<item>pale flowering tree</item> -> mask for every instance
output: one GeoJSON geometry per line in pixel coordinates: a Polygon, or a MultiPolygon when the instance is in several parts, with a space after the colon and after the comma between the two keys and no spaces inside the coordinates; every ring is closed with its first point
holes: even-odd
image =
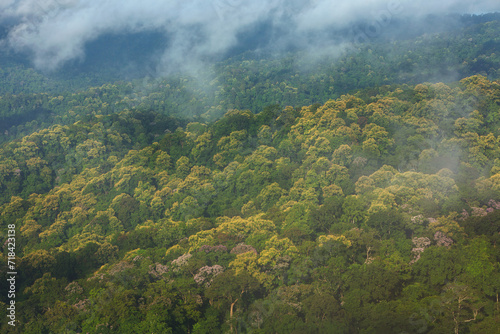
{"type": "Polygon", "coordinates": [[[414,258],[410,261],[410,265],[416,262],[420,259],[421,255],[424,251],[431,243],[430,239],[426,237],[420,237],[418,238],[416,237],[412,239],[412,241],[415,247],[412,250],[412,251],[414,258]]]}
{"type": "Polygon", "coordinates": [[[447,237],[443,232],[439,231],[437,231],[434,235],[434,240],[436,241],[438,246],[443,246],[447,247],[451,246],[454,242],[451,238],[447,237]]]}
{"type": "Polygon", "coordinates": [[[82,299],[84,300],[80,300],[75,304],[73,306],[80,311],[86,311],[88,306],[90,305],[90,300],[88,299],[82,299]]]}
{"type": "MultiPolygon", "coordinates": [[[[412,235],[414,234],[418,235],[424,233],[427,225],[428,219],[426,218],[421,214],[414,216],[412,216],[409,223],[408,221],[405,225],[406,228],[412,231],[412,235]]],[[[412,213],[410,212],[407,210],[408,213],[412,213]]]]}
{"type": "Polygon", "coordinates": [[[157,264],[149,265],[149,269],[148,273],[154,277],[157,278],[161,278],[161,277],[163,274],[168,272],[169,268],[167,265],[163,265],[159,263],[155,263],[157,264]]]}
{"type": "Polygon", "coordinates": [[[500,210],[500,202],[498,202],[492,199],[490,199],[488,203],[489,207],[495,210],[500,210]]]}
{"type": "Polygon", "coordinates": [[[216,252],[223,252],[223,253],[227,252],[227,247],[223,245],[212,246],[208,245],[204,245],[200,247],[199,251],[204,251],[205,253],[216,252]]]}
{"type": "Polygon", "coordinates": [[[173,272],[177,272],[188,263],[189,259],[193,256],[189,253],[187,253],[180,256],[180,257],[172,261],[171,262],[172,266],[172,270],[173,272]]]}
{"type": "Polygon", "coordinates": [[[232,249],[230,253],[232,254],[236,254],[236,255],[245,253],[249,252],[253,252],[255,255],[259,255],[258,254],[257,250],[253,247],[249,245],[243,244],[245,243],[240,243],[232,249]]]}
{"type": "Polygon", "coordinates": [[[69,295],[74,294],[81,294],[83,291],[83,289],[76,281],[69,284],[65,287],[65,290],[69,295]]]}
{"type": "Polygon", "coordinates": [[[478,207],[472,207],[472,214],[470,214],[474,217],[482,217],[487,215],[488,213],[488,211],[486,209],[478,207]]]}
{"type": "Polygon", "coordinates": [[[490,199],[487,206],[483,207],[471,207],[472,210],[470,214],[464,208],[462,211],[461,215],[460,220],[465,220],[469,218],[470,217],[483,217],[495,211],[496,210],[500,210],[500,202],[498,202],[492,199],[490,199]]]}
{"type": "Polygon", "coordinates": [[[461,214],[461,218],[460,216],[459,220],[463,220],[461,221],[468,219],[470,216],[468,212],[464,209],[463,209],[461,214]]]}
{"type": "Polygon", "coordinates": [[[211,284],[214,278],[220,274],[224,271],[223,267],[219,265],[216,265],[212,266],[205,266],[199,269],[198,273],[194,276],[194,278],[195,282],[199,285],[203,285],[208,288],[211,284]]]}

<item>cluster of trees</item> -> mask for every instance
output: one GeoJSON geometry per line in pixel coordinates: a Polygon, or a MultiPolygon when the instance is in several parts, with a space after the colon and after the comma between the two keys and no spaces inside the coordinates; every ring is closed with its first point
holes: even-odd
{"type": "MultiPolygon", "coordinates": [[[[54,124],[73,124],[82,114],[119,112],[126,109],[137,108],[143,111],[153,110],[174,116],[191,117],[201,117],[205,121],[213,121],[219,118],[229,109],[248,109],[256,113],[273,104],[300,106],[322,103],[359,89],[391,84],[417,84],[423,82],[451,82],[480,73],[492,80],[500,78],[500,22],[496,16],[491,21],[473,25],[465,25],[455,31],[427,34],[415,38],[375,39],[372,43],[358,44],[337,56],[312,57],[310,52],[295,52],[277,57],[256,52],[248,52],[220,62],[194,78],[180,74],[161,79],[150,78],[136,79],[130,82],[122,81],[115,71],[108,71],[108,66],[98,69],[98,73],[84,71],[75,73],[65,67],[60,74],[44,75],[24,64],[0,54],[0,140],[6,140],[1,134],[6,130],[12,135],[25,135],[54,124]],[[72,118],[68,110],[75,112],[72,118]]],[[[463,18],[467,22],[474,22],[474,18],[463,18]]],[[[118,67],[127,68],[126,64],[117,63],[118,67]]]]}
{"type": "MultiPolygon", "coordinates": [[[[500,276],[498,244],[500,240],[500,82],[476,75],[452,85],[432,84],[381,86],[301,108],[272,105],[257,113],[234,109],[212,124],[192,121],[187,123],[142,110],[139,105],[115,112],[90,113],[69,125],[55,125],[3,144],[0,149],[0,238],[6,238],[7,224],[17,224],[18,288],[16,329],[2,322],[1,332],[44,333],[212,333],[216,332],[277,333],[496,333],[500,324],[500,276]]],[[[0,294],[0,314],[5,320],[6,294],[0,294]]],[[[3,249],[0,266],[6,266],[7,249],[3,249]]],[[[6,277],[0,277],[2,292],[6,287],[6,277]]]]}

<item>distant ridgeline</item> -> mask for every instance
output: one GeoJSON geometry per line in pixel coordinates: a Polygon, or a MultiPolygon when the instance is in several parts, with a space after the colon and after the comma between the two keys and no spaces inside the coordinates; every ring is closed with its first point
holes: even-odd
{"type": "MultiPolygon", "coordinates": [[[[240,78],[237,73],[232,73],[231,81],[234,87],[224,87],[226,91],[234,88],[240,90],[244,79],[248,74],[257,77],[257,83],[276,85],[281,82],[300,90],[301,85],[309,84],[308,78],[312,76],[320,80],[328,80],[331,75],[339,82],[333,92],[339,96],[349,91],[374,85],[396,83],[416,83],[426,81],[442,81],[432,76],[436,73],[451,81],[475,74],[484,74],[494,78],[498,77],[498,51],[500,13],[494,14],[440,17],[430,16],[421,21],[399,21],[395,19],[368,43],[359,45],[359,51],[350,51],[339,58],[323,57],[322,67],[301,63],[302,53],[291,49],[289,54],[277,55],[272,52],[269,37],[263,32],[267,27],[264,23],[262,28],[257,27],[253,35],[249,33],[241,37],[241,43],[223,55],[222,63],[216,65],[215,78],[220,79],[228,75],[227,65],[231,65],[232,72],[236,69],[247,72],[240,78]],[[258,56],[259,66],[242,62],[256,60],[258,56]],[[294,75],[304,72],[308,75],[293,79],[294,75]],[[262,63],[265,63],[266,72],[261,72],[262,63]],[[258,48],[262,50],[255,54],[252,48],[258,48]],[[284,63],[274,59],[290,59],[284,63]]],[[[169,39],[158,31],[130,34],[108,34],[88,43],[85,48],[86,59],[71,61],[54,73],[33,72],[30,68],[28,56],[24,54],[14,54],[7,50],[0,51],[0,95],[7,93],[48,93],[59,94],[65,91],[82,90],[121,80],[131,80],[155,75],[154,56],[160,54],[168,47],[169,39]]],[[[332,40],[325,40],[325,45],[339,40],[351,42],[350,31],[330,32],[332,40]]],[[[325,102],[324,96],[316,97],[313,92],[308,92],[307,98],[316,102],[325,102]]],[[[354,24],[353,30],[367,28],[365,23],[354,24]]],[[[282,92],[281,101],[295,105],[294,101],[288,102],[286,93],[282,92]]],[[[213,74],[203,85],[213,86],[213,74]]],[[[210,99],[217,100],[212,88],[210,99]]],[[[187,82],[201,80],[186,77],[187,82]]],[[[255,105],[245,106],[236,106],[251,109],[255,105]]],[[[245,91],[244,97],[254,95],[245,91]]],[[[224,100],[230,96],[223,96],[218,100],[224,100]]],[[[229,102],[238,104],[237,100],[233,99],[229,102]]]]}
{"type": "MultiPolygon", "coordinates": [[[[55,124],[70,124],[91,113],[107,114],[135,108],[144,111],[152,110],[173,116],[213,121],[231,109],[248,109],[255,113],[267,106],[276,104],[299,106],[320,103],[360,89],[395,84],[416,84],[424,82],[453,82],[478,73],[492,80],[500,78],[500,13],[492,14],[437,17],[429,16],[423,21],[401,22],[395,19],[372,43],[357,44],[340,56],[332,57],[326,56],[313,60],[304,52],[296,51],[277,56],[270,51],[256,53],[241,46],[226,54],[227,59],[216,64],[206,73],[197,78],[177,74],[164,78],[155,78],[151,55],[162,51],[168,44],[168,39],[158,32],[106,35],[88,44],[85,61],[73,61],[54,73],[44,73],[31,68],[27,55],[14,53],[6,49],[0,52],[0,132],[9,136],[0,136],[0,142],[55,124]]],[[[258,36],[249,35],[243,38],[251,45],[259,45],[258,36]]],[[[6,27],[0,27],[0,38],[7,35],[6,27]]],[[[363,23],[359,23],[356,28],[363,29],[363,23]]],[[[349,35],[347,31],[338,33],[349,35]]]]}
{"type": "Polygon", "coordinates": [[[0,136],[1,141],[55,124],[69,124],[89,114],[96,113],[107,114],[135,108],[145,112],[151,110],[173,116],[211,121],[218,118],[230,109],[247,109],[257,113],[267,105],[296,106],[323,103],[332,98],[364,88],[392,84],[430,82],[452,82],[464,77],[479,73],[491,79],[498,78],[500,69],[500,21],[494,21],[468,27],[457,33],[446,33],[422,36],[415,39],[392,42],[377,42],[360,46],[360,50],[335,59],[324,59],[308,65],[308,58],[299,53],[287,54],[280,58],[257,57],[252,53],[246,53],[238,57],[229,59],[214,66],[214,76],[195,79],[178,75],[160,79],[150,77],[129,82],[121,81],[95,88],[86,88],[89,84],[111,80],[104,75],[97,81],[91,78],[91,72],[80,75],[74,72],[74,79],[58,79],[59,74],[48,77],[24,65],[18,65],[0,69],[0,133],[9,132],[9,138],[0,136]]]}

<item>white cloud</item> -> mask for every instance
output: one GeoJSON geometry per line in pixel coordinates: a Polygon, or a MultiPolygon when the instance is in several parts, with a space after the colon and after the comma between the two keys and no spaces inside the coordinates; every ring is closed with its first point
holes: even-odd
{"type": "MultiPolygon", "coordinates": [[[[164,54],[164,63],[177,64],[190,60],[195,61],[203,57],[221,54],[238,43],[238,34],[254,24],[267,20],[282,31],[287,31],[287,37],[293,42],[301,41],[307,45],[311,34],[328,27],[347,28],[356,20],[374,20],[388,18],[431,14],[456,13],[479,13],[500,11],[499,1],[480,1],[449,0],[439,1],[423,0],[418,2],[406,0],[311,0],[307,1],[293,0],[246,1],[238,0],[70,0],[0,0],[0,21],[12,23],[6,43],[13,49],[30,51],[33,55],[33,61],[40,68],[54,69],[69,60],[84,57],[84,44],[106,33],[148,31],[146,30],[164,31],[173,41],[164,54]]],[[[275,35],[277,45],[281,42],[275,35]]]]}

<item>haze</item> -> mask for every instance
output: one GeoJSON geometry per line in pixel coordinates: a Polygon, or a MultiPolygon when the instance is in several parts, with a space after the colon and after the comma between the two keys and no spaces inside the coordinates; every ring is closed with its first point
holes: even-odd
{"type": "Polygon", "coordinates": [[[215,0],[173,0],[169,1],[147,0],[140,1],[124,0],[0,0],[0,24],[7,27],[7,34],[0,42],[1,47],[8,50],[28,53],[35,67],[44,70],[56,70],[69,61],[85,59],[87,44],[106,34],[125,34],[145,32],[162,33],[167,41],[157,60],[165,68],[182,68],[188,66],[203,66],[206,62],[223,55],[240,44],[245,35],[257,31],[265,36],[264,42],[253,45],[255,49],[265,47],[286,48],[292,46],[303,48],[323,48],[356,42],[356,35],[349,40],[346,36],[332,36],[331,31],[348,31],[357,22],[363,21],[373,25],[371,30],[375,35],[392,21],[429,15],[476,13],[500,11],[499,0],[469,1],[446,0],[442,1],[365,0],[333,1],[322,0],[298,1],[273,0],[269,1],[215,0]]]}

